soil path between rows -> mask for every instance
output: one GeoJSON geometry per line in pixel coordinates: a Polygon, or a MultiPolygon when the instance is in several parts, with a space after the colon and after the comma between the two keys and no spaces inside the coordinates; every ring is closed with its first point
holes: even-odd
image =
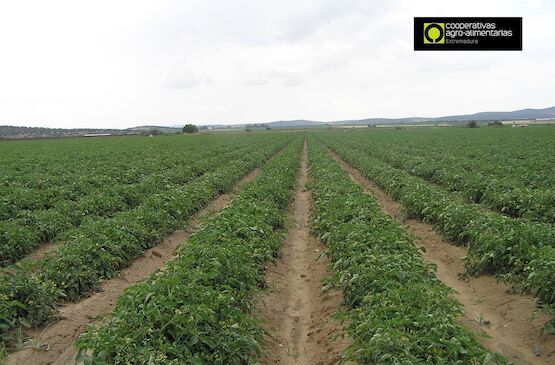
{"type": "Polygon", "coordinates": [[[103,281],[98,292],[76,303],[68,303],[59,309],[61,320],[33,331],[28,335],[38,340],[37,344],[40,345],[40,349],[26,348],[10,355],[4,365],[13,365],[28,364],[39,365],[48,364],[65,365],[74,364],[76,352],[74,342],[84,330],[87,324],[93,322],[96,318],[113,310],[119,296],[130,286],[146,278],[166,263],[174,258],[176,249],[185,243],[191,234],[198,230],[203,218],[216,213],[229,205],[237,193],[241,190],[244,185],[253,180],[258,176],[260,169],[257,168],[241,180],[227,193],[221,195],[195,214],[188,220],[184,229],[176,231],[158,245],[145,251],[144,255],[135,260],[130,266],[122,270],[119,277],[103,281]]]}
{"type": "Polygon", "coordinates": [[[392,199],[376,185],[367,179],[356,169],[351,166],[333,151],[329,150],[334,159],[348,172],[352,180],[377,199],[384,212],[401,222],[417,239],[416,244],[422,248],[423,259],[437,266],[436,275],[444,284],[456,290],[455,298],[464,306],[465,313],[461,320],[462,324],[476,334],[477,338],[491,351],[500,353],[515,364],[527,364],[549,365],[555,363],[555,336],[546,334],[539,336],[544,323],[551,318],[545,314],[537,312],[532,296],[512,293],[510,286],[489,275],[483,275],[468,281],[461,280],[458,274],[464,272],[464,262],[462,258],[467,254],[466,248],[447,243],[440,234],[434,230],[433,225],[412,219],[405,219],[403,206],[392,199]]]}
{"type": "Polygon", "coordinates": [[[340,322],[331,319],[331,314],[340,309],[343,299],[340,290],[322,291],[322,280],[330,274],[329,261],[323,254],[324,245],[310,234],[310,217],[312,205],[311,192],[305,189],[309,179],[307,146],[305,142],[301,163],[301,169],[294,201],[290,209],[287,235],[282,247],[282,257],[267,268],[267,282],[270,289],[260,298],[257,308],[258,315],[268,333],[263,344],[263,354],[259,364],[266,365],[329,365],[339,363],[349,342],[345,339],[335,339],[332,337],[340,332],[340,322]]]}

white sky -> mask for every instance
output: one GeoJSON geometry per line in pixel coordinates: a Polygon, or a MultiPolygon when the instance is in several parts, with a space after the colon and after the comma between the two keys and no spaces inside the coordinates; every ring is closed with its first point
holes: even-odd
{"type": "Polygon", "coordinates": [[[49,1],[0,0],[0,124],[58,127],[128,127],[146,124],[169,125],[190,122],[200,124],[258,122],[290,119],[335,120],[374,117],[437,116],[481,111],[547,107],[555,105],[555,1],[527,0],[366,0],[186,0],[133,0],[49,1]],[[413,52],[413,20],[414,16],[523,16],[524,52],[413,52]]]}

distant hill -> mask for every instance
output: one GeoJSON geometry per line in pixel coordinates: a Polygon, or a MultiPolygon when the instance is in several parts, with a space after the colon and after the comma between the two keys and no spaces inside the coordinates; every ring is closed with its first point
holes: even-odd
{"type": "Polygon", "coordinates": [[[212,128],[247,128],[254,125],[266,125],[272,128],[306,128],[326,125],[337,126],[383,125],[393,125],[414,124],[430,122],[448,122],[453,123],[471,121],[519,120],[540,119],[555,119],[555,107],[540,109],[526,109],[507,112],[481,112],[473,114],[461,115],[455,115],[439,117],[416,117],[394,118],[370,118],[354,120],[343,120],[327,122],[307,120],[276,121],[267,123],[226,125],[222,124],[217,126],[211,125],[205,126],[212,128]]]}
{"type": "Polygon", "coordinates": [[[163,133],[169,134],[179,132],[181,132],[182,128],[183,127],[176,127],[170,126],[172,127],[162,126],[137,126],[139,127],[134,127],[123,130],[123,131],[130,132],[147,132],[153,130],[157,130],[163,133]]]}
{"type": "MultiPolygon", "coordinates": [[[[300,128],[306,128],[324,126],[328,125],[333,126],[387,125],[429,123],[452,123],[472,121],[521,120],[548,119],[555,119],[555,107],[540,109],[527,109],[505,112],[480,112],[472,114],[437,117],[375,118],[370,118],[354,120],[343,120],[328,122],[306,120],[302,119],[296,120],[235,124],[202,125],[197,123],[201,130],[214,129],[238,129],[251,128],[255,130],[259,129],[300,128]]],[[[181,131],[182,125],[162,126],[140,126],[124,129],[69,129],[5,126],[0,126],[0,138],[26,138],[59,137],[79,136],[99,134],[120,135],[133,135],[148,134],[153,131],[158,131],[153,134],[169,134],[181,131]]]]}
{"type": "Polygon", "coordinates": [[[548,107],[550,108],[538,109],[525,109],[507,112],[482,112],[466,115],[455,115],[429,119],[432,120],[455,121],[465,121],[474,120],[478,121],[501,120],[537,119],[546,119],[555,118],[555,107],[548,107]]]}
{"type": "Polygon", "coordinates": [[[351,126],[375,124],[387,125],[388,124],[413,124],[429,122],[464,122],[473,120],[476,121],[513,120],[546,119],[555,118],[555,107],[540,109],[525,109],[507,112],[482,112],[464,115],[455,115],[439,117],[427,117],[391,118],[372,118],[356,120],[346,120],[330,122],[331,125],[351,126]]]}
{"type": "Polygon", "coordinates": [[[199,125],[202,129],[227,129],[232,128],[236,129],[251,128],[253,129],[270,127],[271,129],[288,128],[310,127],[321,126],[327,124],[326,122],[322,122],[306,120],[290,120],[286,121],[280,121],[266,122],[252,123],[230,124],[221,124],[199,125]]]}
{"type": "Polygon", "coordinates": [[[367,118],[369,119],[353,120],[346,120],[331,122],[332,125],[351,126],[365,125],[380,124],[382,125],[387,124],[410,124],[424,122],[428,119],[425,118],[367,118]]]}

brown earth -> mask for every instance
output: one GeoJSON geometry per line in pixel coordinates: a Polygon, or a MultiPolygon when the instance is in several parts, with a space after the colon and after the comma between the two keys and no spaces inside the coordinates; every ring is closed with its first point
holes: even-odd
{"type": "Polygon", "coordinates": [[[59,247],[59,245],[64,244],[62,243],[57,243],[47,242],[49,243],[44,243],[35,250],[22,259],[23,260],[29,259],[30,260],[38,260],[42,259],[48,254],[59,247]]]}
{"type": "Polygon", "coordinates": [[[406,219],[402,205],[388,197],[386,193],[339,157],[336,153],[329,151],[332,155],[350,175],[351,179],[363,187],[364,191],[371,193],[379,202],[384,212],[398,220],[417,238],[416,243],[422,250],[423,259],[437,266],[436,276],[446,285],[456,290],[455,297],[464,307],[465,313],[461,320],[462,324],[476,334],[478,339],[491,351],[500,353],[515,364],[531,364],[546,365],[555,363],[555,336],[546,334],[540,335],[543,325],[551,317],[538,311],[534,303],[534,298],[528,295],[514,294],[509,285],[498,281],[494,276],[485,275],[466,281],[460,280],[459,274],[465,271],[463,258],[467,253],[465,248],[451,244],[444,240],[431,224],[412,219],[406,219]]]}
{"type": "Polygon", "coordinates": [[[259,173],[259,169],[255,169],[234,186],[230,192],[220,196],[194,215],[187,223],[185,229],[176,231],[157,246],[148,250],[128,267],[122,270],[120,277],[102,281],[99,292],[76,303],[69,303],[60,308],[60,320],[43,327],[35,329],[26,334],[31,338],[26,348],[12,354],[7,358],[6,365],[27,364],[39,365],[46,364],[53,364],[60,365],[73,364],[76,353],[74,342],[85,329],[86,325],[92,322],[98,317],[112,311],[115,307],[116,301],[126,288],[146,278],[166,263],[174,258],[176,249],[187,242],[188,237],[198,229],[203,219],[225,208],[244,185],[255,179],[259,173]]]}
{"type": "Polygon", "coordinates": [[[310,215],[312,204],[311,193],[305,188],[308,178],[307,148],[305,143],[301,164],[301,170],[294,201],[290,209],[288,233],[282,248],[282,256],[276,263],[269,266],[267,270],[267,281],[270,288],[259,300],[257,311],[268,334],[263,342],[263,354],[259,364],[306,365],[321,365],[336,364],[341,360],[348,342],[345,338],[334,340],[334,336],[342,331],[339,321],[331,320],[331,314],[341,309],[342,293],[337,290],[322,291],[322,280],[329,275],[329,260],[323,255],[324,247],[320,241],[310,235],[310,215]]]}

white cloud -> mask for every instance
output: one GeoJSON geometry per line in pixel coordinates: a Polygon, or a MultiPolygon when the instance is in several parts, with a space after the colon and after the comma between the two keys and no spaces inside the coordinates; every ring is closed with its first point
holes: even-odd
{"type": "Polygon", "coordinates": [[[242,82],[242,85],[247,86],[263,86],[268,84],[269,83],[268,80],[260,79],[249,79],[242,82]]]}
{"type": "Polygon", "coordinates": [[[188,89],[199,85],[202,83],[203,79],[199,76],[190,71],[182,70],[178,75],[174,74],[169,75],[163,84],[166,87],[172,89],[188,89]]]}
{"type": "Polygon", "coordinates": [[[206,74],[201,75],[191,69],[194,65],[191,66],[186,57],[179,56],[174,58],[162,83],[164,87],[172,89],[187,89],[202,85],[211,85],[213,82],[213,78],[206,74]]]}
{"type": "Polygon", "coordinates": [[[278,1],[226,0],[99,0],[94,2],[22,0],[0,2],[0,33],[2,48],[0,60],[0,123],[70,127],[92,126],[127,127],[147,120],[153,124],[184,121],[209,122],[239,122],[297,119],[333,120],[371,117],[430,116],[490,110],[508,110],[526,107],[545,107],[555,104],[552,96],[555,32],[546,31],[555,21],[555,4],[549,1],[501,0],[482,1],[406,0],[284,0],[278,1]],[[524,16],[524,52],[413,52],[412,47],[412,17],[429,15],[440,16],[524,16]],[[439,87],[446,90],[434,99],[426,97],[439,87]]]}
{"type": "Polygon", "coordinates": [[[281,85],[286,87],[297,86],[304,82],[303,78],[297,73],[279,70],[272,70],[266,74],[271,78],[277,79],[281,81],[281,85]]]}

